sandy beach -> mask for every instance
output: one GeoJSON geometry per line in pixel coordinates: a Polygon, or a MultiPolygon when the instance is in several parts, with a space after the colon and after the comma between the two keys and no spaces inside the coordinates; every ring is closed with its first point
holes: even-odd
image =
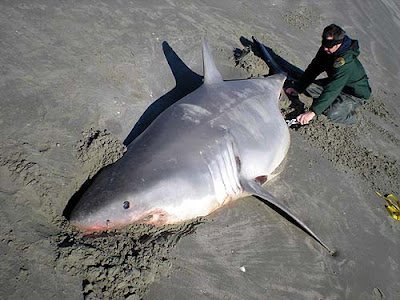
{"type": "MultiPolygon", "coordinates": [[[[0,1],[0,223],[0,299],[130,299],[325,299],[400,299],[400,223],[388,215],[384,201],[374,193],[400,195],[400,109],[398,105],[400,74],[400,5],[395,0],[283,1],[124,1],[21,1],[0,1]],[[136,225],[94,236],[84,236],[71,226],[64,215],[82,186],[103,167],[116,161],[126,152],[126,145],[145,129],[147,123],[141,118],[150,106],[159,112],[202,85],[202,62],[201,43],[204,36],[209,40],[217,67],[225,80],[267,76],[270,68],[248,43],[254,35],[278,57],[303,71],[317,52],[323,28],[332,23],[342,26],[350,37],[359,41],[361,50],[360,60],[366,69],[373,92],[371,99],[357,111],[358,124],[349,126],[333,124],[321,115],[309,125],[291,131],[291,144],[284,169],[278,177],[266,185],[265,189],[287,206],[337,252],[333,257],[306,233],[255,197],[247,197],[230,203],[208,216],[181,224],[159,227],[136,225]]],[[[281,109],[285,116],[293,115],[292,100],[282,96],[281,109]]],[[[311,99],[301,94],[300,100],[308,108],[311,99]]]]}

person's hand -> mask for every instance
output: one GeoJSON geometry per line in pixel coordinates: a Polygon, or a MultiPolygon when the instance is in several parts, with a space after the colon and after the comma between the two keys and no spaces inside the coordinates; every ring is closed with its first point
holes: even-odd
{"type": "Polygon", "coordinates": [[[308,111],[307,113],[299,114],[301,115],[297,116],[296,120],[302,125],[308,124],[315,116],[316,114],[312,111],[308,111]]]}
{"type": "Polygon", "coordinates": [[[287,88],[285,91],[287,95],[292,96],[298,96],[298,91],[296,89],[292,88],[287,88]]]}

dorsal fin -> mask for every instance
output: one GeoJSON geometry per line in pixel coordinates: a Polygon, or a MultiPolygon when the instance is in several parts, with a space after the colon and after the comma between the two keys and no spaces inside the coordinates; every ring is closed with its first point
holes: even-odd
{"type": "Polygon", "coordinates": [[[220,73],[217,69],[213,59],[209,45],[207,40],[204,37],[203,42],[203,64],[204,80],[204,84],[211,84],[223,82],[223,79],[220,73]]]}

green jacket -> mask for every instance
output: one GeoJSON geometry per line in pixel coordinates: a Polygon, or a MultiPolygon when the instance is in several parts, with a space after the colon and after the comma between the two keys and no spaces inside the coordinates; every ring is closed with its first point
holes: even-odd
{"type": "Polygon", "coordinates": [[[368,82],[368,78],[362,65],[357,58],[360,52],[357,40],[352,40],[346,36],[340,48],[332,54],[327,54],[321,46],[315,57],[305,71],[300,81],[296,87],[296,90],[301,93],[313,82],[318,75],[325,71],[328,73],[328,82],[319,98],[315,99],[310,109],[319,115],[327,109],[342,91],[347,94],[355,96],[359,98],[369,99],[371,93],[371,89],[368,82]]]}

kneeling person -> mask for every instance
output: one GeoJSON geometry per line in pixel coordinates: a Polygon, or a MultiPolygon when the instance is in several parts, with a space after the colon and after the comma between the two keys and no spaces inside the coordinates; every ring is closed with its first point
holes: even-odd
{"type": "Polygon", "coordinates": [[[300,81],[292,88],[286,89],[286,93],[294,96],[306,90],[314,99],[309,111],[298,116],[297,119],[301,124],[307,124],[317,115],[324,114],[333,122],[349,124],[356,123],[355,109],[367,101],[371,94],[371,90],[365,70],[357,57],[360,53],[358,41],[350,39],[346,34],[345,31],[335,24],[331,24],[324,29],[322,36],[322,45],[319,49],[315,57],[305,71],[300,81]],[[322,86],[312,87],[311,84],[316,78],[320,74],[326,70],[328,77],[321,80],[322,86]]]}

